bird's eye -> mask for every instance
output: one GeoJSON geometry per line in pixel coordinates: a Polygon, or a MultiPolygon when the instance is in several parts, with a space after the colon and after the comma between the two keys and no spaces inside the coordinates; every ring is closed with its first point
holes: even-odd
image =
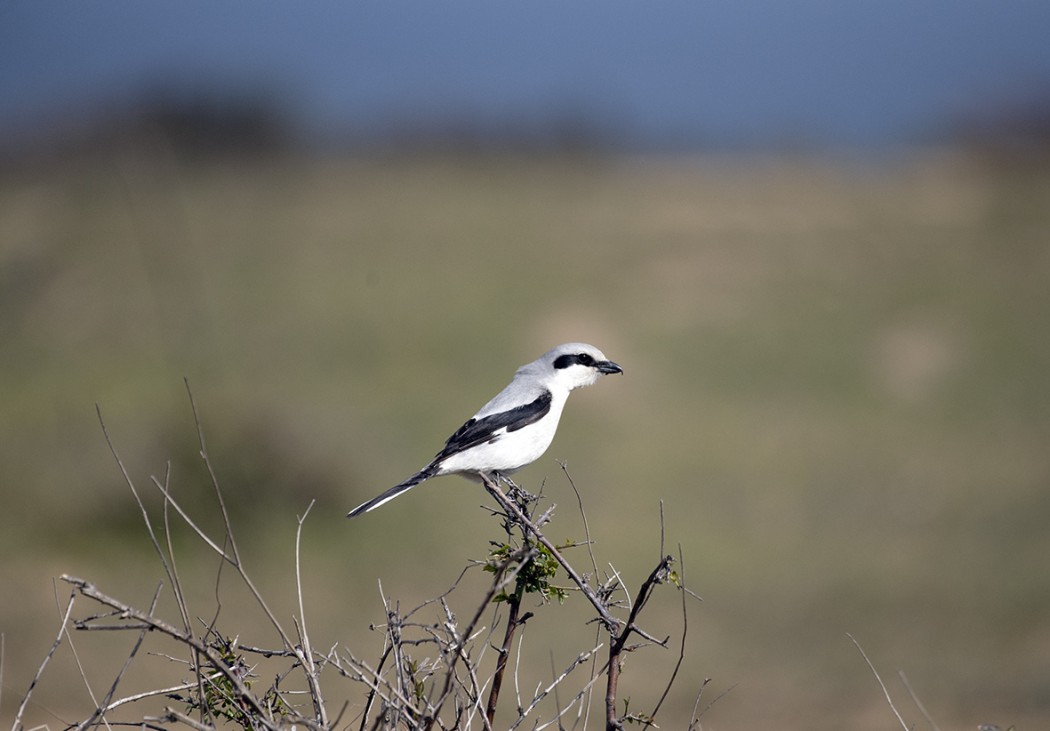
{"type": "Polygon", "coordinates": [[[594,362],[590,354],[582,353],[577,355],[577,359],[580,364],[585,366],[590,365],[594,362]]]}

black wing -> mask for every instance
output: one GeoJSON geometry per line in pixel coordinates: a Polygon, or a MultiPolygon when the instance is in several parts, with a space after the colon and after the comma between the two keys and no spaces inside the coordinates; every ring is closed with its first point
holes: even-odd
{"type": "Polygon", "coordinates": [[[499,439],[498,431],[503,430],[513,432],[537,421],[549,412],[552,400],[550,391],[545,391],[530,403],[515,408],[508,411],[490,415],[481,419],[470,419],[448,439],[444,448],[425,468],[408,479],[352,510],[347,517],[351,518],[374,509],[378,507],[436,474],[442,460],[450,456],[485,442],[499,439]]]}
{"type": "Polygon", "coordinates": [[[472,418],[460,427],[447,441],[445,446],[435,457],[431,464],[436,464],[452,455],[497,438],[496,432],[504,429],[508,432],[513,432],[537,421],[549,412],[552,400],[552,393],[545,391],[532,402],[507,411],[494,414],[478,419],[472,418]]]}

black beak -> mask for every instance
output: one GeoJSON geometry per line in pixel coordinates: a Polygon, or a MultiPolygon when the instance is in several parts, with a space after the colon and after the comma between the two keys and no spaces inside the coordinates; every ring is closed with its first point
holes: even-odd
{"type": "Polygon", "coordinates": [[[596,369],[603,374],[617,374],[615,373],[623,374],[623,369],[619,365],[611,361],[600,361],[595,364],[596,369]]]}

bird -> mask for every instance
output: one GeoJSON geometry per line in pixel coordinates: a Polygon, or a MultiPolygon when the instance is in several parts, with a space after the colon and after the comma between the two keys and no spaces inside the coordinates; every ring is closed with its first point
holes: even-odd
{"type": "Polygon", "coordinates": [[[427,465],[407,479],[350,511],[346,517],[352,518],[371,511],[433,477],[458,474],[477,482],[507,475],[533,462],[543,455],[553,440],[565,404],[571,390],[595,384],[602,376],[623,373],[621,366],[610,360],[596,347],[583,343],[566,343],[553,348],[532,362],[518,368],[511,382],[479,410],[448,438],[444,446],[427,465]]]}

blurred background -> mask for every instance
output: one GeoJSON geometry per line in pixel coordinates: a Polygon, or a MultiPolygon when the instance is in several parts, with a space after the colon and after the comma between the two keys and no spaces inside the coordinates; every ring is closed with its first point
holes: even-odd
{"type": "MultiPolygon", "coordinates": [[[[506,382],[516,366],[567,339],[594,342],[627,372],[573,397],[552,450],[518,477],[559,505],[552,535],[584,537],[575,496],[558,462],[565,461],[582,497],[598,557],[636,587],[658,558],[662,499],[668,543],[682,546],[686,583],[705,600],[691,607],[686,662],[662,715],[664,728],[683,728],[706,677],[704,729],[887,728],[897,723],[847,632],[863,644],[912,726],[928,726],[896,675],[902,669],[939,728],[1044,728],[1050,715],[1050,115],[1050,5],[1034,2],[882,2],[446,3],[10,2],[0,5],[0,625],[4,638],[0,718],[7,724],[56,633],[67,590],[54,577],[79,574],[126,601],[146,606],[161,575],[132,495],[104,441],[96,405],[140,495],[157,510],[156,475],[212,530],[217,516],[183,380],[188,378],[247,563],[278,615],[292,624],[296,516],[317,500],[304,528],[304,582],[315,645],[379,651],[380,590],[410,607],[441,592],[500,535],[478,487],[449,477],[350,524],[344,512],[422,466],[451,431],[506,382]]],[[[25,723],[60,727],[94,708],[67,646],[48,666],[25,723]]],[[[587,612],[576,597],[532,621],[540,678],[584,647],[571,641],[587,612]]],[[[175,540],[199,615],[214,613],[216,561],[182,528],[175,540]]],[[[86,675],[104,692],[130,648],[131,639],[74,634],[86,675]]],[[[674,662],[673,652],[632,656],[622,682],[635,707],[652,706],[674,662]]],[[[668,590],[650,608],[649,631],[680,636],[679,599],[668,590]]],[[[225,632],[251,634],[259,621],[231,616],[225,632]]],[[[144,668],[127,688],[167,682],[144,668]]]]}

